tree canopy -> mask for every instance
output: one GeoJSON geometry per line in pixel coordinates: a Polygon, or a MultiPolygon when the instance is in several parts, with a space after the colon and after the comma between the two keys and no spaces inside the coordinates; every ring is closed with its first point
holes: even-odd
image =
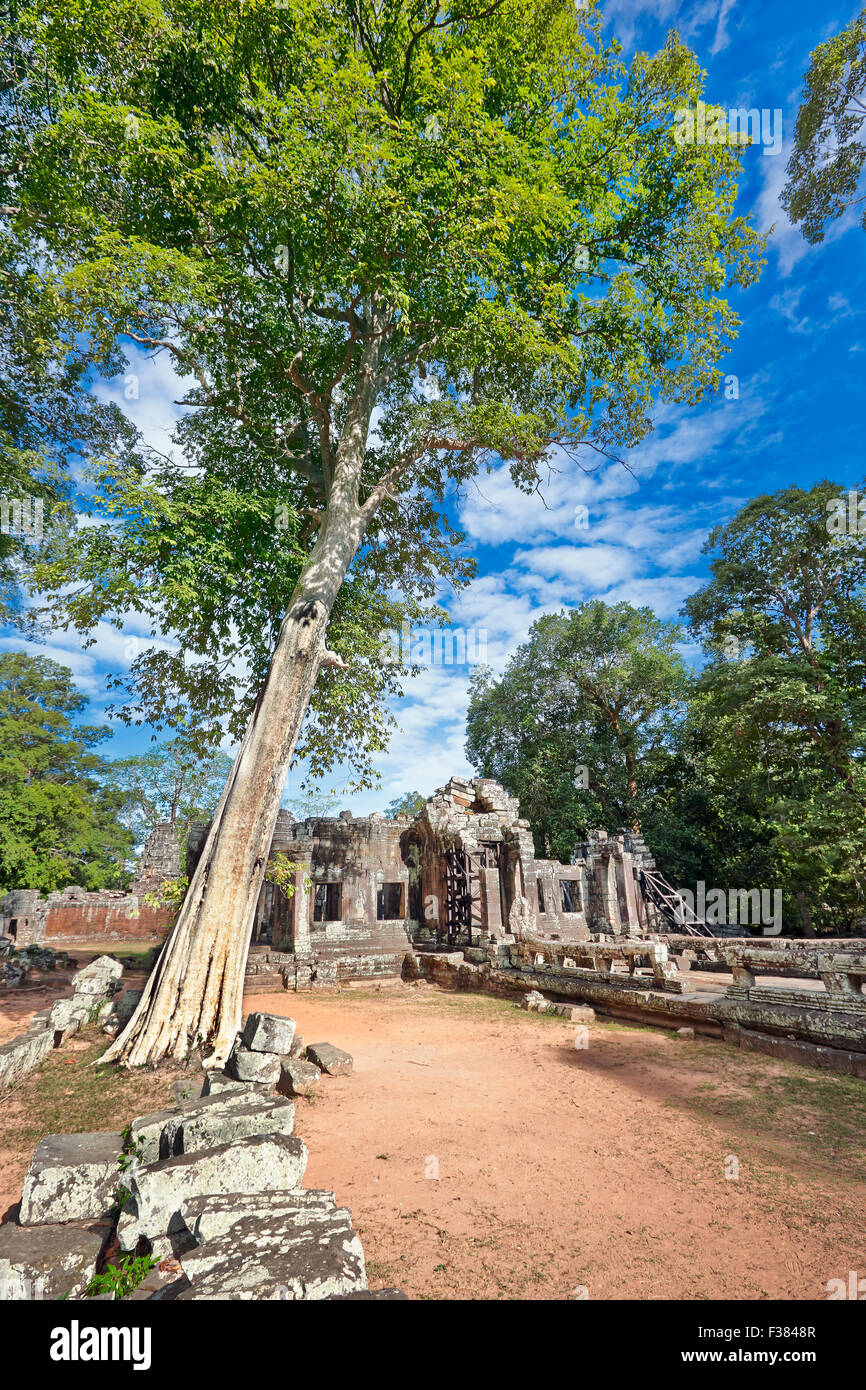
{"type": "Polygon", "coordinates": [[[90,889],[124,886],[129,880],[125,862],[134,843],[132,833],[119,821],[120,798],[102,784],[105,760],[94,750],[111,735],[111,729],[79,724],[76,719],[87,704],[87,697],[74,686],[71,671],[49,659],[11,651],[0,655],[0,891],[28,887],[47,893],[75,883],[90,889]]]}
{"type": "Polygon", "coordinates": [[[631,826],[642,818],[651,796],[655,771],[669,750],[673,728],[681,714],[689,680],[676,644],[683,636],[678,626],[658,620],[650,609],[590,600],[574,609],[538,619],[498,680],[486,668],[473,677],[467,723],[467,758],[483,775],[496,777],[519,799],[544,852],[569,862],[575,844],[590,828],[631,826]]]}
{"type": "MultiPolygon", "coordinates": [[[[828,223],[838,219],[852,205],[862,202],[865,195],[858,194],[866,153],[863,128],[866,123],[866,8],[839,33],[818,46],[811,55],[810,66],[805,75],[805,90],[795,125],[794,146],[787,169],[788,179],[780,200],[794,223],[802,223],[803,234],[810,243],[823,241],[828,223]]],[[[866,227],[866,209],[861,216],[861,225],[866,227]]]]}
{"type": "Polygon", "coordinates": [[[229,714],[231,731],[241,731],[261,685],[289,595],[333,494],[340,449],[375,404],[377,421],[365,444],[360,480],[366,535],[335,609],[328,641],[350,666],[323,672],[302,746],[317,776],[342,755],[355,761],[362,783],[388,734],[383,701],[398,690],[402,667],[380,662],[379,632],[403,621],[439,621],[432,596],[472,575],[441,502],[483,459],[510,458],[517,486],[536,488],[550,445],[609,454],[636,442],[650,427],[653,396],[693,402],[718,381],[718,362],[738,324],[723,289],[755,277],[759,239],[733,211],[739,155],[725,146],[677,146],[670,134],[675,109],[700,95],[701,69],[675,36],[655,59],[639,55],[628,72],[600,43],[594,14],[564,3],[421,6],[252,1],[234,10],[201,3],[63,2],[51,10],[19,8],[20,43],[33,55],[15,90],[29,133],[7,222],[16,236],[43,246],[43,294],[54,328],[109,373],[129,346],[169,354],[187,387],[177,449],[169,460],[141,448],[98,467],[82,504],[103,524],[76,530],[37,573],[39,588],[56,592],[53,616],[86,630],[133,608],[178,642],[173,650],[142,651],[118,686],[125,715],[176,726],[229,714]],[[358,395],[369,370],[374,394],[358,395]]]}
{"type": "Polygon", "coordinates": [[[232,766],[232,758],[218,750],[204,750],[197,741],[178,737],[167,742],[156,745],[142,754],[114,760],[107,764],[104,780],[122,798],[122,817],[140,844],[160,822],[170,824],[184,844],[191,824],[195,820],[208,821],[212,816],[232,766]]]}

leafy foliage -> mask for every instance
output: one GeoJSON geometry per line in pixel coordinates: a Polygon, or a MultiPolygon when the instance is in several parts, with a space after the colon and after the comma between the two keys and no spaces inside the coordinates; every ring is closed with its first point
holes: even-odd
{"type": "Polygon", "coordinates": [[[169,354],[188,389],[171,459],[140,448],[94,470],[87,502],[95,522],[60,539],[34,577],[59,619],[86,631],[133,608],[179,641],[176,650],[143,653],[118,685],[125,717],[178,726],[241,730],[258,696],[287,604],[316,537],[339,532],[351,571],[334,606],[328,644],[348,662],[321,674],[297,756],[308,756],[313,778],[347,758],[364,786],[390,730],[384,702],[399,689],[402,666],[381,661],[381,630],[437,618],[434,596],[473,574],[442,504],[482,466],[507,458],[518,488],[536,489],[550,448],[613,455],[648,433],[654,395],[691,404],[719,383],[718,364],[739,323],[723,292],[756,278],[761,241],[734,209],[740,154],[725,145],[677,145],[670,133],[676,110],[701,96],[702,71],[675,36],[655,58],[639,55],[628,70],[600,43],[598,15],[567,0],[497,0],[483,7],[461,0],[444,12],[431,0],[323,6],[316,0],[251,0],[231,8],[193,0],[63,0],[51,8],[22,4],[17,35],[42,77],[39,91],[22,81],[15,92],[34,130],[11,225],[20,239],[40,237],[45,304],[100,370],[113,371],[125,344],[169,354]]]}
{"type": "MultiPolygon", "coordinates": [[[[850,206],[863,201],[863,195],[857,196],[866,156],[863,127],[866,122],[866,8],[839,33],[814,49],[805,79],[805,93],[796,121],[794,147],[788,166],[788,182],[780,199],[793,222],[803,224],[803,234],[810,243],[823,241],[828,223],[838,219],[850,206]]],[[[861,225],[866,227],[866,210],[861,217],[861,225]]]]}
{"type": "Polygon", "coordinates": [[[221,751],[208,748],[201,740],[188,737],[179,737],[150,749],[143,754],[113,760],[106,768],[105,783],[116,791],[122,799],[122,817],[140,843],[159,823],[168,823],[175,829],[183,846],[191,823],[196,820],[208,821],[212,815],[232,766],[232,759],[221,751]]]}
{"type": "Polygon", "coordinates": [[[467,757],[483,775],[496,777],[518,798],[545,852],[569,861],[575,843],[592,827],[631,824],[641,817],[651,799],[655,773],[669,754],[674,727],[688,688],[688,677],[676,646],[681,630],[656,618],[650,609],[590,601],[569,612],[544,616],[530,629],[529,640],[518,649],[499,681],[482,669],[473,678],[467,724],[467,757]]]}
{"type": "Polygon", "coordinates": [[[427,800],[418,790],[406,793],[390,802],[385,809],[386,818],[393,819],[400,815],[416,815],[422,810],[427,800]]]}
{"type": "Polygon", "coordinates": [[[80,725],[74,721],[88,701],[74,686],[71,671],[48,659],[10,651],[0,655],[0,887],[4,890],[27,887],[49,893],[73,882],[90,889],[122,885],[128,878],[124,864],[134,838],[119,821],[120,798],[101,783],[106,762],[94,749],[112,734],[108,728],[80,725]]]}

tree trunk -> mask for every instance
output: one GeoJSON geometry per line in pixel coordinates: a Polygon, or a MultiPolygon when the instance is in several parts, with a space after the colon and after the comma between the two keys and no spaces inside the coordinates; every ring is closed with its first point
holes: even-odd
{"type": "Polygon", "coordinates": [[[240,1027],[244,975],[252,926],[287,773],[320,666],[332,656],[325,648],[326,629],[333,603],[361,540],[365,524],[349,487],[341,499],[334,496],[311,556],[300,577],[281,628],[264,686],[251,716],[179,916],[129,1024],[101,1059],[131,1066],[155,1062],[166,1055],[183,1056],[198,1045],[208,1050],[208,1065],[222,1065],[240,1027]]]}

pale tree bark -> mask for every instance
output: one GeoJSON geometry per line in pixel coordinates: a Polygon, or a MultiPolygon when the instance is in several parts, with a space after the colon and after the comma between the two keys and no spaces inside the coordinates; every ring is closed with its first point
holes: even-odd
{"type": "Polygon", "coordinates": [[[385,489],[376,489],[362,506],[359,502],[359,485],[373,403],[378,348],[375,342],[365,362],[334,465],[328,503],[313,550],[299,579],[281,627],[268,674],[251,717],[178,918],[128,1026],[101,1059],[131,1066],[153,1063],[166,1056],[182,1057],[198,1045],[206,1048],[208,1065],[222,1065],[240,1027],[245,968],[253,922],[287,773],[319,670],[326,664],[343,664],[326,647],[326,629],[334,601],[385,489]]]}

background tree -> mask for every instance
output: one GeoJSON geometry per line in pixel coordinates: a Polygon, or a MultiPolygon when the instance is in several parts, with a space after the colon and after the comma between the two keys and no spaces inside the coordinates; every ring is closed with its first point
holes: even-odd
{"type": "MultiPolygon", "coordinates": [[[[99,401],[89,391],[93,354],[65,330],[38,231],[40,214],[23,219],[19,197],[44,113],[40,111],[44,74],[37,55],[16,23],[15,6],[5,6],[0,13],[0,503],[3,507],[0,534],[0,621],[30,630],[35,626],[24,593],[26,575],[45,534],[72,524],[70,465],[101,453],[121,454],[135,433],[118,408],[99,401]]],[[[123,364],[122,354],[116,350],[101,363],[107,371],[118,371],[123,364]]]]}
{"type": "MultiPolygon", "coordinates": [[[[376,640],[366,601],[372,592],[428,595],[454,566],[441,500],[487,461],[509,460],[516,486],[533,491],[552,447],[614,455],[647,434],[654,397],[692,403],[719,383],[719,362],[739,322],[723,296],[727,284],[747,285],[757,273],[755,233],[733,213],[740,153],[724,145],[677,145],[671,133],[676,111],[702,96],[702,73],[675,36],[655,58],[638,55],[627,72],[599,43],[597,15],[566,0],[460,0],[443,12],[435,0],[323,6],[315,0],[251,0],[235,10],[202,2],[64,1],[51,9],[23,6],[18,25],[43,75],[43,91],[29,103],[40,125],[14,222],[20,234],[39,235],[69,332],[106,356],[126,341],[169,352],[192,385],[178,438],[187,465],[240,502],[277,496],[286,525],[265,561],[295,584],[283,612],[267,632],[270,663],[249,689],[249,723],[180,917],[130,1025],[106,1056],[142,1064],[206,1038],[216,1061],[225,1056],[237,1028],[250,929],[287,769],[321,669],[339,728],[366,723],[351,672],[336,674],[353,651],[340,634],[341,590],[351,567],[348,606],[360,650],[376,640]]],[[[138,607],[134,581],[105,584],[104,568],[71,597],[62,562],[53,579],[63,614],[87,631],[106,603],[138,607]]],[[[121,501],[110,543],[122,572],[126,534],[150,524],[121,501]]],[[[166,481],[168,523],[189,529],[173,476],[166,481]]],[[[229,556],[214,591],[251,581],[229,556]]],[[[141,488],[144,473],[128,470],[120,485],[141,488]]],[[[369,681],[385,679],[371,652],[369,681]]],[[[159,575],[173,562],[156,554],[159,575]]]]}
{"type": "Polygon", "coordinates": [[[124,865],[134,838],[119,819],[120,797],[102,784],[105,762],[93,749],[112,735],[110,729],[76,724],[76,717],[87,704],[87,697],[75,688],[70,670],[44,657],[11,652],[0,654],[0,892],[23,887],[50,893],[72,883],[91,889],[126,886],[130,877],[124,865]]]}
{"type": "MultiPolygon", "coordinates": [[[[793,151],[787,168],[788,180],[780,198],[793,223],[802,223],[803,234],[810,243],[823,241],[828,223],[839,218],[848,208],[863,201],[863,194],[858,195],[866,151],[863,128],[866,121],[866,8],[839,34],[814,49],[805,78],[805,93],[797,116],[793,151]]],[[[860,223],[866,228],[866,209],[860,223]]]]}
{"type": "Polygon", "coordinates": [[[418,790],[405,793],[391,801],[385,808],[385,816],[389,819],[393,819],[400,815],[416,815],[423,809],[426,803],[426,799],[418,790]]]}
{"type": "Polygon", "coordinates": [[[234,760],[222,751],[203,748],[199,740],[179,737],[137,755],[111,761],[106,767],[105,782],[116,791],[121,799],[123,820],[135,837],[137,843],[142,843],[158,824],[167,823],[175,830],[183,853],[190,825],[194,821],[209,821],[217,804],[234,760]]]}
{"type": "Polygon", "coordinates": [[[593,827],[638,826],[652,802],[655,778],[670,755],[676,725],[681,721],[689,681],[677,644],[683,637],[678,626],[658,620],[650,609],[590,601],[569,612],[545,616],[535,623],[498,681],[486,670],[473,677],[467,723],[467,757],[483,775],[496,777],[520,800],[523,813],[529,818],[545,854],[569,860],[575,844],[593,827]]]}
{"type": "Polygon", "coordinates": [[[714,555],[711,582],[684,605],[695,636],[703,641],[709,659],[697,692],[695,709],[716,784],[728,805],[737,803],[741,836],[726,841],[728,869],[739,852],[735,873],[748,872],[750,885],[771,884],[785,890],[786,922],[811,935],[820,921],[830,930],[849,929],[866,913],[866,530],[860,530],[856,501],[851,515],[845,488],[823,481],[807,491],[795,487],[753,499],[730,523],[713,531],[706,546],[714,555]],[[744,838],[749,860],[742,864],[744,838]]]}

